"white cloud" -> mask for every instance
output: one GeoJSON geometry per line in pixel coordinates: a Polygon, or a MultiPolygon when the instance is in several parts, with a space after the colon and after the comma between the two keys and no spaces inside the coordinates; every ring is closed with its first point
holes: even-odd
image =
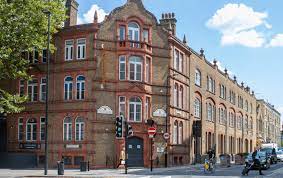
{"type": "Polygon", "coordinates": [[[265,41],[263,34],[256,31],[256,27],[263,26],[268,29],[272,29],[272,26],[266,22],[268,15],[266,12],[257,12],[252,9],[254,8],[249,7],[244,4],[233,4],[229,3],[222,8],[217,11],[206,23],[207,27],[220,31],[222,35],[221,42],[222,45],[227,45],[238,44],[249,47],[262,47],[265,41]]]}
{"type": "Polygon", "coordinates": [[[221,40],[221,44],[224,45],[228,45],[239,44],[248,47],[261,47],[265,43],[265,39],[263,35],[264,34],[259,33],[254,30],[250,30],[248,31],[242,31],[238,33],[230,34],[226,34],[222,36],[221,40]]]}
{"type": "Polygon", "coordinates": [[[268,47],[283,47],[283,34],[278,34],[274,36],[271,40],[267,46],[268,47]]]}
{"type": "Polygon", "coordinates": [[[89,10],[85,13],[84,12],[83,17],[79,17],[79,15],[77,20],[78,24],[91,23],[93,22],[95,11],[97,11],[98,15],[98,21],[99,23],[103,21],[106,15],[108,15],[108,13],[103,9],[96,4],[93,4],[89,10]]]}

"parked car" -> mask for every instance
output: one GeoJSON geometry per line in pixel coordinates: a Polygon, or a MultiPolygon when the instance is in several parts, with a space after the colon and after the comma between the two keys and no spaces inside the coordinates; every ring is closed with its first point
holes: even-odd
{"type": "Polygon", "coordinates": [[[283,147],[279,147],[278,150],[279,151],[283,151],[283,147]]]}
{"type": "Polygon", "coordinates": [[[276,149],[270,148],[264,148],[259,151],[265,151],[266,152],[268,157],[270,158],[271,164],[277,164],[277,160],[276,149]]]}
{"type": "Polygon", "coordinates": [[[283,151],[279,151],[275,154],[277,154],[277,160],[282,162],[283,160],[283,151]]]}
{"type": "MultiPolygon", "coordinates": [[[[270,167],[270,157],[268,157],[267,152],[263,151],[259,151],[258,153],[261,165],[261,168],[264,169],[269,169],[270,167]]],[[[253,162],[252,153],[248,153],[250,154],[246,157],[245,163],[246,161],[246,164],[251,165],[253,162]]],[[[251,169],[256,169],[256,167],[254,166],[252,166],[251,169]]],[[[247,167],[249,167],[248,165],[247,167]]]]}

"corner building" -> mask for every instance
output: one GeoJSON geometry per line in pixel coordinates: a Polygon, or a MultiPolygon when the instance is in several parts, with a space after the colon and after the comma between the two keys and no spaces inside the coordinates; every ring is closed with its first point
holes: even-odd
{"type": "MultiPolygon", "coordinates": [[[[256,134],[256,99],[250,88],[238,83],[236,78],[230,79],[226,71],[220,71],[216,65],[216,61],[212,64],[206,60],[203,49],[199,54],[187,46],[186,39],[180,41],[176,36],[176,20],[174,12],[163,14],[159,22],[154,15],[145,9],[141,0],[127,0],[126,4],[113,10],[101,23],[97,23],[97,13],[94,14],[93,23],[76,25],[77,11],[78,5],[75,0],[68,0],[66,4],[68,9],[67,14],[70,18],[65,23],[65,27],[53,37],[57,50],[51,58],[51,75],[49,79],[49,123],[48,127],[49,155],[49,165],[55,167],[57,161],[63,158],[66,166],[70,168],[79,167],[80,161],[90,161],[91,168],[112,168],[118,165],[125,142],[115,137],[115,117],[122,114],[133,128],[134,136],[129,138],[127,146],[129,151],[129,166],[150,166],[150,142],[147,131],[148,127],[147,120],[154,119],[157,132],[154,140],[153,151],[154,166],[159,167],[165,166],[166,158],[169,166],[189,164],[199,160],[204,153],[216,143],[217,154],[226,153],[233,154],[252,151],[255,146],[256,134]],[[201,123],[201,137],[193,137],[193,124],[196,120],[201,123]],[[167,141],[162,135],[167,132],[171,135],[167,141]]],[[[16,154],[25,154],[27,158],[33,157],[31,163],[41,167],[44,162],[44,143],[45,117],[44,102],[46,94],[46,51],[36,52],[26,55],[32,66],[30,73],[34,79],[30,81],[10,81],[4,84],[13,92],[29,96],[29,102],[25,103],[26,109],[23,113],[8,116],[8,152],[16,154]]]]}

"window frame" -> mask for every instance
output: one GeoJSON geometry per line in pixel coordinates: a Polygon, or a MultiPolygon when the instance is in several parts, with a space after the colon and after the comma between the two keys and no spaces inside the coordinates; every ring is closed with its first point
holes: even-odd
{"type": "Polygon", "coordinates": [[[20,79],[19,82],[19,94],[20,96],[24,96],[25,94],[25,80],[24,79],[20,79]],[[21,92],[21,90],[22,90],[22,91],[21,92]]]}
{"type": "Polygon", "coordinates": [[[143,113],[143,103],[141,98],[136,96],[129,98],[129,114],[128,112],[129,118],[129,122],[133,122],[140,123],[144,120],[142,119],[143,113]],[[140,111],[139,116],[140,114],[140,120],[137,120],[137,113],[138,115],[137,108],[140,107],[140,111]],[[141,102],[134,101],[131,101],[131,99],[137,99],[141,102]],[[131,112],[132,114],[133,112],[134,117],[132,121],[131,118],[131,112]],[[131,105],[133,105],[134,111],[132,112],[131,111],[131,105]]]}
{"type": "Polygon", "coordinates": [[[47,92],[46,93],[47,89],[46,86],[47,88],[47,77],[41,77],[40,84],[40,101],[46,101],[46,94],[47,92]],[[45,92],[42,91],[42,90],[45,85],[45,92]],[[45,100],[43,97],[43,93],[45,93],[45,100]],[[45,80],[45,83],[42,81],[45,80]]]}
{"type": "Polygon", "coordinates": [[[197,118],[201,118],[201,102],[199,98],[195,98],[194,105],[194,116],[197,118]]]}
{"type": "Polygon", "coordinates": [[[27,91],[29,99],[29,102],[37,102],[38,100],[38,79],[36,78],[32,78],[32,80],[27,82],[27,91]],[[29,87],[31,87],[31,92],[28,91],[30,91],[29,87]],[[29,83],[31,82],[35,82],[36,80],[36,83],[29,83]],[[31,94],[31,98],[30,96],[31,94]]]}
{"type": "Polygon", "coordinates": [[[129,59],[129,79],[130,81],[141,82],[143,81],[143,61],[142,57],[138,56],[130,56],[129,59]],[[140,81],[138,78],[138,73],[139,75],[138,68],[140,65],[140,81]],[[131,71],[131,65],[135,66],[134,67],[134,71],[131,71]],[[134,75],[134,79],[131,79],[131,74],[133,73],[134,75]],[[139,59],[141,61],[136,61],[139,59]]]}
{"type": "Polygon", "coordinates": [[[85,98],[85,87],[86,79],[84,75],[78,75],[76,78],[76,100],[84,100],[85,98]],[[80,77],[83,77],[83,80],[79,80],[80,77]]]}
{"type": "Polygon", "coordinates": [[[120,55],[119,58],[119,80],[121,81],[125,81],[127,77],[127,66],[126,62],[127,64],[126,56],[124,55],[120,55]],[[121,65],[124,65],[124,69],[126,70],[122,71],[121,70],[121,65]],[[124,78],[121,77],[121,73],[124,73],[124,78]]]}
{"type": "Polygon", "coordinates": [[[45,141],[45,136],[46,122],[46,118],[44,117],[40,117],[40,139],[41,141],[45,141]],[[44,130],[42,133],[42,125],[44,125],[44,130]],[[42,122],[42,119],[44,119],[44,122],[42,122]],[[42,135],[43,133],[43,137],[42,135]]]}
{"type": "Polygon", "coordinates": [[[74,39],[67,39],[69,40],[65,40],[65,51],[64,55],[65,53],[64,57],[65,61],[69,61],[73,60],[74,54],[74,39]],[[73,43],[71,44],[67,44],[68,42],[73,43]]]}
{"type": "Polygon", "coordinates": [[[73,126],[72,119],[71,117],[65,117],[63,121],[63,141],[65,142],[72,141],[73,137],[72,131],[73,127],[72,129],[73,126]],[[67,120],[71,122],[66,122],[67,119],[68,119],[70,120],[67,120]],[[66,134],[65,136],[65,131],[66,130],[66,134]],[[65,125],[66,125],[66,129],[65,129],[65,125]],[[70,133],[71,131],[71,135],[70,133]]]}
{"type": "Polygon", "coordinates": [[[84,141],[85,137],[84,139],[85,135],[85,123],[83,118],[81,117],[77,117],[75,121],[75,140],[78,141],[84,141]],[[79,120],[81,121],[78,121],[79,120]]]}
{"type": "Polygon", "coordinates": [[[201,73],[199,69],[195,69],[195,85],[199,86],[200,88],[201,86],[201,73]]]}
{"type": "Polygon", "coordinates": [[[26,141],[29,142],[33,142],[37,141],[37,131],[38,133],[37,128],[37,122],[35,118],[31,118],[27,120],[26,123],[26,141]],[[30,126],[30,140],[29,138],[28,129],[29,131],[28,127],[30,126]],[[33,119],[35,122],[32,122],[33,119]],[[34,136],[35,134],[35,138],[34,140],[34,136]],[[31,121],[31,122],[28,121],[32,120],[31,121]]]}
{"type": "Polygon", "coordinates": [[[77,40],[77,49],[76,47],[77,51],[77,60],[81,60],[86,59],[86,46],[87,42],[86,38],[80,38],[78,39],[77,40]],[[84,41],[84,43],[80,44],[80,41],[84,41]]]}
{"type": "Polygon", "coordinates": [[[72,76],[66,76],[64,79],[64,100],[66,101],[73,100],[73,82],[74,80],[72,76]],[[66,81],[67,78],[71,78],[73,80],[69,81],[66,81]],[[66,86],[67,84],[67,88],[66,86]]]}
{"type": "Polygon", "coordinates": [[[18,141],[23,141],[24,139],[24,119],[21,117],[19,117],[18,120],[18,141]],[[19,130],[21,130],[20,127],[22,128],[22,131],[19,130]],[[21,140],[20,138],[21,136],[21,140]]]}

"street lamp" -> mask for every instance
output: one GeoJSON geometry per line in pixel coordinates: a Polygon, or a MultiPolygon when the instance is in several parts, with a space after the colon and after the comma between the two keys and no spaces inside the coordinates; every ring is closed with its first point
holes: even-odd
{"type": "MultiPolygon", "coordinates": [[[[48,101],[49,89],[49,85],[50,65],[49,67],[50,59],[50,31],[51,15],[50,11],[46,11],[43,13],[46,13],[48,17],[48,35],[47,52],[47,62],[46,60],[47,67],[46,84],[46,90],[45,107],[45,162],[44,171],[44,175],[47,175],[48,173],[48,101]]],[[[47,1],[50,2],[50,0],[47,1]]]]}

